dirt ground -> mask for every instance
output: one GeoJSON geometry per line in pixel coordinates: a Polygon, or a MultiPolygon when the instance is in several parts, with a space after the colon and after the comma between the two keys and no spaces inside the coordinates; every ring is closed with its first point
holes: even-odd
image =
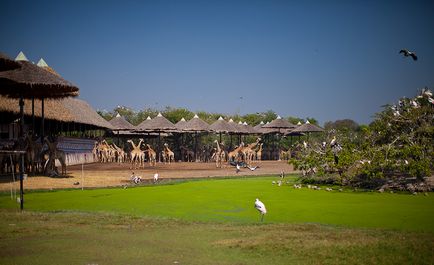
{"type": "MultiPolygon", "coordinates": [[[[116,186],[131,185],[130,177],[132,172],[141,177],[146,183],[152,181],[154,173],[159,173],[161,181],[172,179],[220,177],[233,176],[239,175],[242,176],[279,174],[282,170],[286,173],[292,173],[294,168],[285,161],[263,161],[253,164],[260,167],[253,171],[247,168],[241,168],[241,171],[237,174],[234,166],[224,165],[223,168],[216,168],[215,163],[178,162],[169,164],[158,163],[154,168],[146,164],[144,169],[130,169],[130,164],[104,163],[106,164],[99,163],[87,164],[83,166],[83,172],[81,165],[71,166],[67,167],[67,177],[28,176],[24,181],[24,189],[60,189],[69,188],[94,187],[111,187],[116,186]]],[[[12,177],[3,177],[0,181],[0,191],[8,191],[12,189],[19,189],[19,181],[12,183],[12,177]]]]}

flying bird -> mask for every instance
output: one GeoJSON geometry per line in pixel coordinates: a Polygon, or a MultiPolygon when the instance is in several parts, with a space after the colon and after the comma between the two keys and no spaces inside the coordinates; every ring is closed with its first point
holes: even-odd
{"type": "Polygon", "coordinates": [[[263,220],[264,216],[267,212],[267,211],[263,202],[261,202],[257,197],[255,203],[255,208],[260,212],[261,216],[261,223],[263,220]]]}
{"type": "Polygon", "coordinates": [[[403,53],[405,57],[411,56],[415,62],[417,59],[417,57],[415,53],[407,50],[406,49],[402,49],[402,51],[401,49],[399,53],[401,53],[399,54],[403,53]]]}

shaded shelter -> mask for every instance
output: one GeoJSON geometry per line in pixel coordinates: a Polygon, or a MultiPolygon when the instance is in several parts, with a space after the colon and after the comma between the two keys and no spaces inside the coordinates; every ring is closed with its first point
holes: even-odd
{"type": "MultiPolygon", "coordinates": [[[[266,129],[270,129],[270,133],[275,133],[277,137],[276,141],[278,142],[280,141],[279,136],[288,132],[294,128],[297,127],[291,123],[285,119],[284,119],[279,116],[277,118],[269,123],[262,126],[262,128],[266,129]]],[[[271,157],[277,158],[275,157],[278,156],[278,152],[276,152],[276,146],[277,145],[273,144],[271,153],[271,157]]],[[[277,147],[280,149],[280,146],[277,147]]]]}
{"type": "Polygon", "coordinates": [[[222,136],[221,138],[222,133],[235,133],[236,131],[232,124],[230,124],[227,122],[221,117],[219,117],[219,119],[209,126],[209,130],[219,134],[220,142],[221,144],[222,140],[222,136]]]}
{"type": "Polygon", "coordinates": [[[134,130],[135,128],[135,126],[134,126],[130,123],[122,116],[118,113],[117,114],[113,119],[112,118],[109,122],[113,127],[113,131],[116,131],[117,133],[117,142],[118,146],[120,144],[119,135],[120,131],[127,131],[134,130]]]}
{"type": "MultiPolygon", "coordinates": [[[[22,140],[24,128],[24,98],[29,98],[31,99],[38,98],[42,99],[47,98],[61,98],[79,95],[78,94],[79,88],[66,80],[44,69],[29,62],[22,52],[17,57],[17,61],[19,61],[20,67],[12,70],[0,71],[0,94],[13,98],[19,98],[20,114],[20,139],[22,140]]],[[[20,208],[23,209],[23,204],[24,200],[23,195],[24,154],[20,154],[20,208]]],[[[43,105],[42,107],[42,114],[43,112],[43,105]]]]}
{"type": "Polygon", "coordinates": [[[324,132],[324,129],[321,128],[313,124],[312,124],[307,120],[305,124],[300,125],[296,128],[292,130],[292,131],[287,134],[292,135],[299,135],[305,133],[307,133],[309,139],[310,132],[311,133],[320,132],[324,132]]]}
{"type": "Polygon", "coordinates": [[[161,133],[166,133],[177,132],[177,129],[174,124],[167,119],[160,113],[158,113],[158,115],[154,118],[153,119],[142,122],[144,124],[138,125],[134,131],[139,132],[153,132],[158,133],[158,151],[157,149],[159,162],[161,162],[161,133]]]}
{"type": "Polygon", "coordinates": [[[195,158],[197,161],[197,151],[198,133],[205,132],[209,132],[209,124],[204,121],[198,117],[197,113],[191,120],[187,121],[184,127],[183,131],[187,132],[191,132],[195,134],[195,151],[194,149],[195,154],[195,158]]]}

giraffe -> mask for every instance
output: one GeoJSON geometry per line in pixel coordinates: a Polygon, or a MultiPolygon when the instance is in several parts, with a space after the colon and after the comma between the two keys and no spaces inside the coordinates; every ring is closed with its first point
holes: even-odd
{"type": "Polygon", "coordinates": [[[216,143],[216,147],[214,155],[213,155],[216,161],[216,166],[217,168],[221,168],[222,167],[222,163],[225,159],[226,158],[226,154],[224,148],[222,148],[223,144],[218,142],[218,140],[215,140],[214,143],[216,143]]]}
{"type": "Polygon", "coordinates": [[[145,151],[146,152],[148,152],[149,162],[150,166],[155,166],[156,164],[156,155],[157,157],[155,150],[153,150],[149,144],[146,144],[147,148],[145,151]]]}
{"type": "Polygon", "coordinates": [[[32,136],[29,134],[27,134],[26,137],[27,146],[26,151],[27,160],[28,164],[29,172],[37,173],[41,168],[41,162],[42,144],[38,141],[34,140],[32,136]]]}
{"type": "Polygon", "coordinates": [[[180,146],[181,154],[181,156],[184,162],[184,158],[187,162],[189,162],[193,161],[194,156],[194,152],[192,150],[185,146],[180,146]]]}
{"type": "Polygon", "coordinates": [[[229,163],[234,161],[238,159],[239,159],[241,150],[243,149],[244,145],[244,144],[242,141],[241,144],[232,151],[228,153],[228,161],[229,163]]]}
{"type": "Polygon", "coordinates": [[[261,140],[262,139],[258,137],[256,141],[253,143],[249,144],[243,148],[242,147],[241,152],[246,163],[248,164],[252,159],[255,155],[255,151],[253,149],[258,145],[261,140]]]}
{"type": "Polygon", "coordinates": [[[66,175],[66,154],[61,150],[57,149],[57,145],[58,143],[57,138],[54,142],[50,142],[47,137],[44,138],[46,145],[47,143],[48,151],[48,159],[45,164],[44,169],[49,169],[52,171],[56,172],[55,165],[55,159],[59,160],[60,163],[62,168],[61,173],[62,175],[66,175]]]}
{"type": "Polygon", "coordinates": [[[125,162],[126,160],[126,154],[124,150],[116,145],[114,142],[112,145],[115,150],[116,150],[117,156],[117,162],[120,163],[125,162]]]}
{"type": "Polygon", "coordinates": [[[173,161],[175,160],[174,153],[174,152],[169,149],[171,148],[169,148],[167,143],[164,143],[163,158],[164,163],[168,162],[169,164],[173,161]]]}
{"type": "Polygon", "coordinates": [[[130,169],[134,168],[133,167],[137,168],[137,164],[139,164],[139,167],[142,166],[144,156],[144,152],[140,149],[141,144],[143,141],[143,139],[142,138],[138,139],[140,140],[137,146],[134,143],[131,139],[127,140],[127,142],[131,144],[133,149],[132,149],[130,153],[131,157],[131,165],[130,169]]]}
{"type": "Polygon", "coordinates": [[[262,159],[262,153],[263,147],[263,143],[260,143],[259,146],[259,148],[256,152],[256,160],[261,161],[262,159]]]}

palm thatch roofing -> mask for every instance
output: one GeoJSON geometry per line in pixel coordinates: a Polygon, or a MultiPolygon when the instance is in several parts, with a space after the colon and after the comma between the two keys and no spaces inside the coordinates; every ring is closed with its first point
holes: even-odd
{"type": "Polygon", "coordinates": [[[209,126],[209,130],[210,130],[217,133],[235,133],[236,131],[236,127],[235,129],[232,125],[227,122],[221,117],[219,117],[219,119],[209,126]]]}
{"type": "Polygon", "coordinates": [[[177,131],[177,129],[174,124],[164,117],[163,117],[161,113],[159,113],[155,118],[147,122],[142,126],[140,128],[136,128],[136,131],[157,132],[173,132],[177,131]]]}
{"type": "Polygon", "coordinates": [[[313,124],[311,124],[308,120],[306,123],[299,126],[290,132],[291,133],[298,133],[315,132],[322,132],[325,130],[313,124]]]}
{"type": "Polygon", "coordinates": [[[148,116],[148,117],[135,127],[135,130],[139,131],[143,131],[147,128],[146,125],[146,124],[152,120],[150,116],[148,116]]]}
{"type": "Polygon", "coordinates": [[[248,134],[258,134],[259,132],[254,129],[255,128],[247,124],[247,122],[244,122],[243,124],[243,128],[245,129],[248,134]]]}
{"type": "Polygon", "coordinates": [[[19,63],[14,61],[14,60],[10,58],[6,55],[0,52],[0,71],[5,71],[14,70],[20,67],[21,67],[19,63]]]}
{"type": "Polygon", "coordinates": [[[61,77],[51,72],[28,61],[22,60],[23,61],[15,61],[20,64],[20,67],[12,70],[4,71],[0,71],[0,94],[15,98],[15,97],[34,98],[61,98],[71,96],[77,96],[79,92],[79,88],[61,77]]]}
{"type": "Polygon", "coordinates": [[[135,129],[135,126],[134,126],[130,123],[122,116],[118,113],[114,118],[109,121],[109,122],[113,127],[115,130],[122,131],[131,130],[135,129]]]}
{"type": "Polygon", "coordinates": [[[285,129],[291,129],[297,127],[291,123],[285,119],[284,119],[279,116],[277,118],[268,124],[263,125],[262,127],[264,128],[268,128],[285,129]]]}
{"type": "Polygon", "coordinates": [[[194,132],[205,132],[209,131],[209,124],[204,121],[201,119],[196,115],[191,119],[192,120],[187,121],[183,130],[183,131],[194,132]]]}
{"type": "Polygon", "coordinates": [[[183,116],[181,119],[181,120],[176,123],[175,126],[179,131],[183,131],[183,130],[185,127],[187,123],[187,122],[183,116]]]}
{"type": "MultiPolygon", "coordinates": [[[[44,117],[47,119],[64,122],[71,122],[85,124],[103,128],[111,129],[114,127],[103,118],[86,102],[82,100],[73,98],[66,98],[62,99],[44,99],[44,117]]],[[[10,98],[4,96],[0,96],[0,113],[2,112],[15,114],[19,114],[19,100],[10,98]]],[[[41,100],[35,98],[34,111],[35,117],[42,117],[41,100]]],[[[24,114],[28,116],[32,115],[31,99],[26,100],[24,106],[24,114]]]]}

